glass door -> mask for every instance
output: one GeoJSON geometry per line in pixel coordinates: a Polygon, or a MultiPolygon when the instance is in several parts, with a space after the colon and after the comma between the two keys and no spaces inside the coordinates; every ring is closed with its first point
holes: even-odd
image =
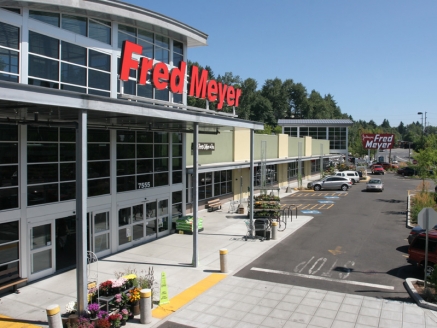
{"type": "Polygon", "coordinates": [[[35,224],[29,226],[30,263],[29,270],[33,280],[39,278],[55,272],[54,260],[55,225],[54,220],[49,222],[35,224]]]}
{"type": "Polygon", "coordinates": [[[110,253],[110,220],[109,211],[102,212],[92,212],[92,219],[90,223],[91,230],[90,243],[90,250],[100,257],[106,255],[110,253]]]}
{"type": "Polygon", "coordinates": [[[169,229],[169,218],[168,199],[161,199],[163,200],[158,200],[158,210],[157,221],[158,233],[158,237],[164,236],[169,234],[170,230],[169,229]]]}
{"type": "Polygon", "coordinates": [[[145,204],[137,204],[137,205],[120,208],[118,214],[118,237],[119,246],[123,246],[130,247],[134,244],[142,242],[146,239],[144,237],[145,225],[146,225],[144,212],[145,204]]]}
{"type": "Polygon", "coordinates": [[[169,234],[169,224],[168,213],[169,215],[168,205],[169,203],[167,198],[158,200],[146,203],[146,238],[151,240],[165,235],[169,234]]]}

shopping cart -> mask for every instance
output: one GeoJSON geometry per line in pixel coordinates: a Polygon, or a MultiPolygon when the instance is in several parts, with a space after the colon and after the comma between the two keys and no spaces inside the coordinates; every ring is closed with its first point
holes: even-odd
{"type": "Polygon", "coordinates": [[[261,219],[257,219],[253,221],[253,225],[252,226],[250,220],[244,220],[247,229],[247,233],[245,237],[246,242],[249,238],[254,239],[259,239],[263,242],[266,238],[266,231],[268,230],[269,224],[268,220],[261,219]],[[257,231],[262,232],[262,236],[257,234],[257,231]]]}

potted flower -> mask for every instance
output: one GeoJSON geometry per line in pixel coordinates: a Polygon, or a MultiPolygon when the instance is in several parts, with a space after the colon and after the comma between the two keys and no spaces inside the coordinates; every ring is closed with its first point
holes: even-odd
{"type": "Polygon", "coordinates": [[[92,319],[96,319],[98,314],[100,310],[100,305],[97,303],[92,303],[88,305],[88,311],[90,314],[90,318],[92,319]]]}
{"type": "Polygon", "coordinates": [[[124,278],[121,278],[117,279],[113,279],[111,280],[112,284],[112,288],[114,293],[120,293],[121,289],[124,285],[126,281],[126,279],[124,278]]]}
{"type": "Polygon", "coordinates": [[[129,294],[129,302],[131,305],[131,310],[134,316],[140,314],[139,306],[140,294],[140,289],[138,288],[133,288],[129,294]]]}
{"type": "Polygon", "coordinates": [[[95,328],[110,328],[111,326],[111,324],[107,319],[101,318],[99,319],[95,322],[95,328]]]}
{"type": "Polygon", "coordinates": [[[124,276],[122,277],[127,280],[126,283],[126,288],[128,289],[135,286],[136,288],[137,284],[137,278],[136,274],[132,273],[124,276]]]}
{"type": "Polygon", "coordinates": [[[121,293],[117,293],[119,294],[115,294],[114,299],[110,302],[111,306],[115,307],[117,309],[121,308],[123,305],[123,298],[121,293]]]}
{"type": "Polygon", "coordinates": [[[121,313],[122,316],[121,325],[124,326],[129,317],[129,311],[125,308],[123,308],[120,313],[121,313]]]}
{"type": "Polygon", "coordinates": [[[110,322],[112,327],[115,328],[120,327],[122,316],[122,315],[118,313],[113,313],[115,314],[111,314],[108,318],[109,322],[110,322]]]}
{"type": "Polygon", "coordinates": [[[110,290],[112,287],[112,281],[110,280],[109,280],[102,282],[99,286],[100,292],[101,290],[102,295],[107,296],[109,296],[110,290]]]}

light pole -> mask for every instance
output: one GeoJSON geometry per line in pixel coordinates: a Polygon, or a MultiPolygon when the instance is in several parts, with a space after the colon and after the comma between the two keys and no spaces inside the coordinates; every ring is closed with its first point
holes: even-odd
{"type": "Polygon", "coordinates": [[[419,112],[416,114],[421,115],[421,116],[422,124],[421,122],[422,126],[422,138],[423,136],[424,131],[423,118],[423,112],[419,112]]]}

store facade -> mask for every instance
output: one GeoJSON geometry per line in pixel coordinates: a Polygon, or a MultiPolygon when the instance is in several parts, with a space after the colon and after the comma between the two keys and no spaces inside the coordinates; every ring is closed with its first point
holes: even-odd
{"type": "Polygon", "coordinates": [[[192,211],[194,200],[198,199],[199,209],[211,198],[219,198],[225,201],[247,198],[251,180],[257,187],[264,175],[266,184],[285,188],[291,180],[318,174],[316,161],[322,161],[329,142],[305,137],[254,135],[254,130],[263,130],[263,124],[239,119],[234,115],[186,106],[188,94],[222,104],[238,106],[240,91],[213,81],[206,81],[205,71],[187,70],[187,49],[207,45],[207,35],[187,25],[151,11],[117,1],[99,0],[77,1],[73,0],[29,1],[0,0],[0,284],[19,276],[32,281],[76,266],[76,241],[83,240],[84,248],[102,257],[169,235],[175,218],[192,211]],[[83,222],[84,229],[77,231],[77,221],[83,222]],[[197,169],[192,165],[198,160],[197,169]]]}
{"type": "MultiPolygon", "coordinates": [[[[263,124],[238,119],[235,115],[215,113],[185,106],[190,91],[188,83],[190,72],[180,70],[186,62],[188,48],[207,45],[207,35],[187,25],[151,11],[117,1],[12,1],[0,1],[0,175],[0,284],[19,276],[34,280],[73,267],[76,259],[77,219],[83,216],[86,227],[86,248],[101,257],[168,235],[172,226],[172,219],[186,212],[186,136],[198,131],[198,135],[219,133],[220,129],[263,129],[263,124]],[[126,76],[119,76],[123,66],[134,61],[141,64],[147,60],[156,68],[154,72],[128,67],[126,76]],[[123,60],[123,46],[139,45],[140,53],[130,53],[130,60],[123,60]],[[84,213],[77,213],[77,195],[83,193],[84,213]],[[173,79],[171,74],[178,71],[179,75],[173,79]]],[[[226,87],[207,81],[208,100],[237,105],[239,91],[226,87]]],[[[202,96],[203,81],[200,77],[193,95],[202,96]]]]}

